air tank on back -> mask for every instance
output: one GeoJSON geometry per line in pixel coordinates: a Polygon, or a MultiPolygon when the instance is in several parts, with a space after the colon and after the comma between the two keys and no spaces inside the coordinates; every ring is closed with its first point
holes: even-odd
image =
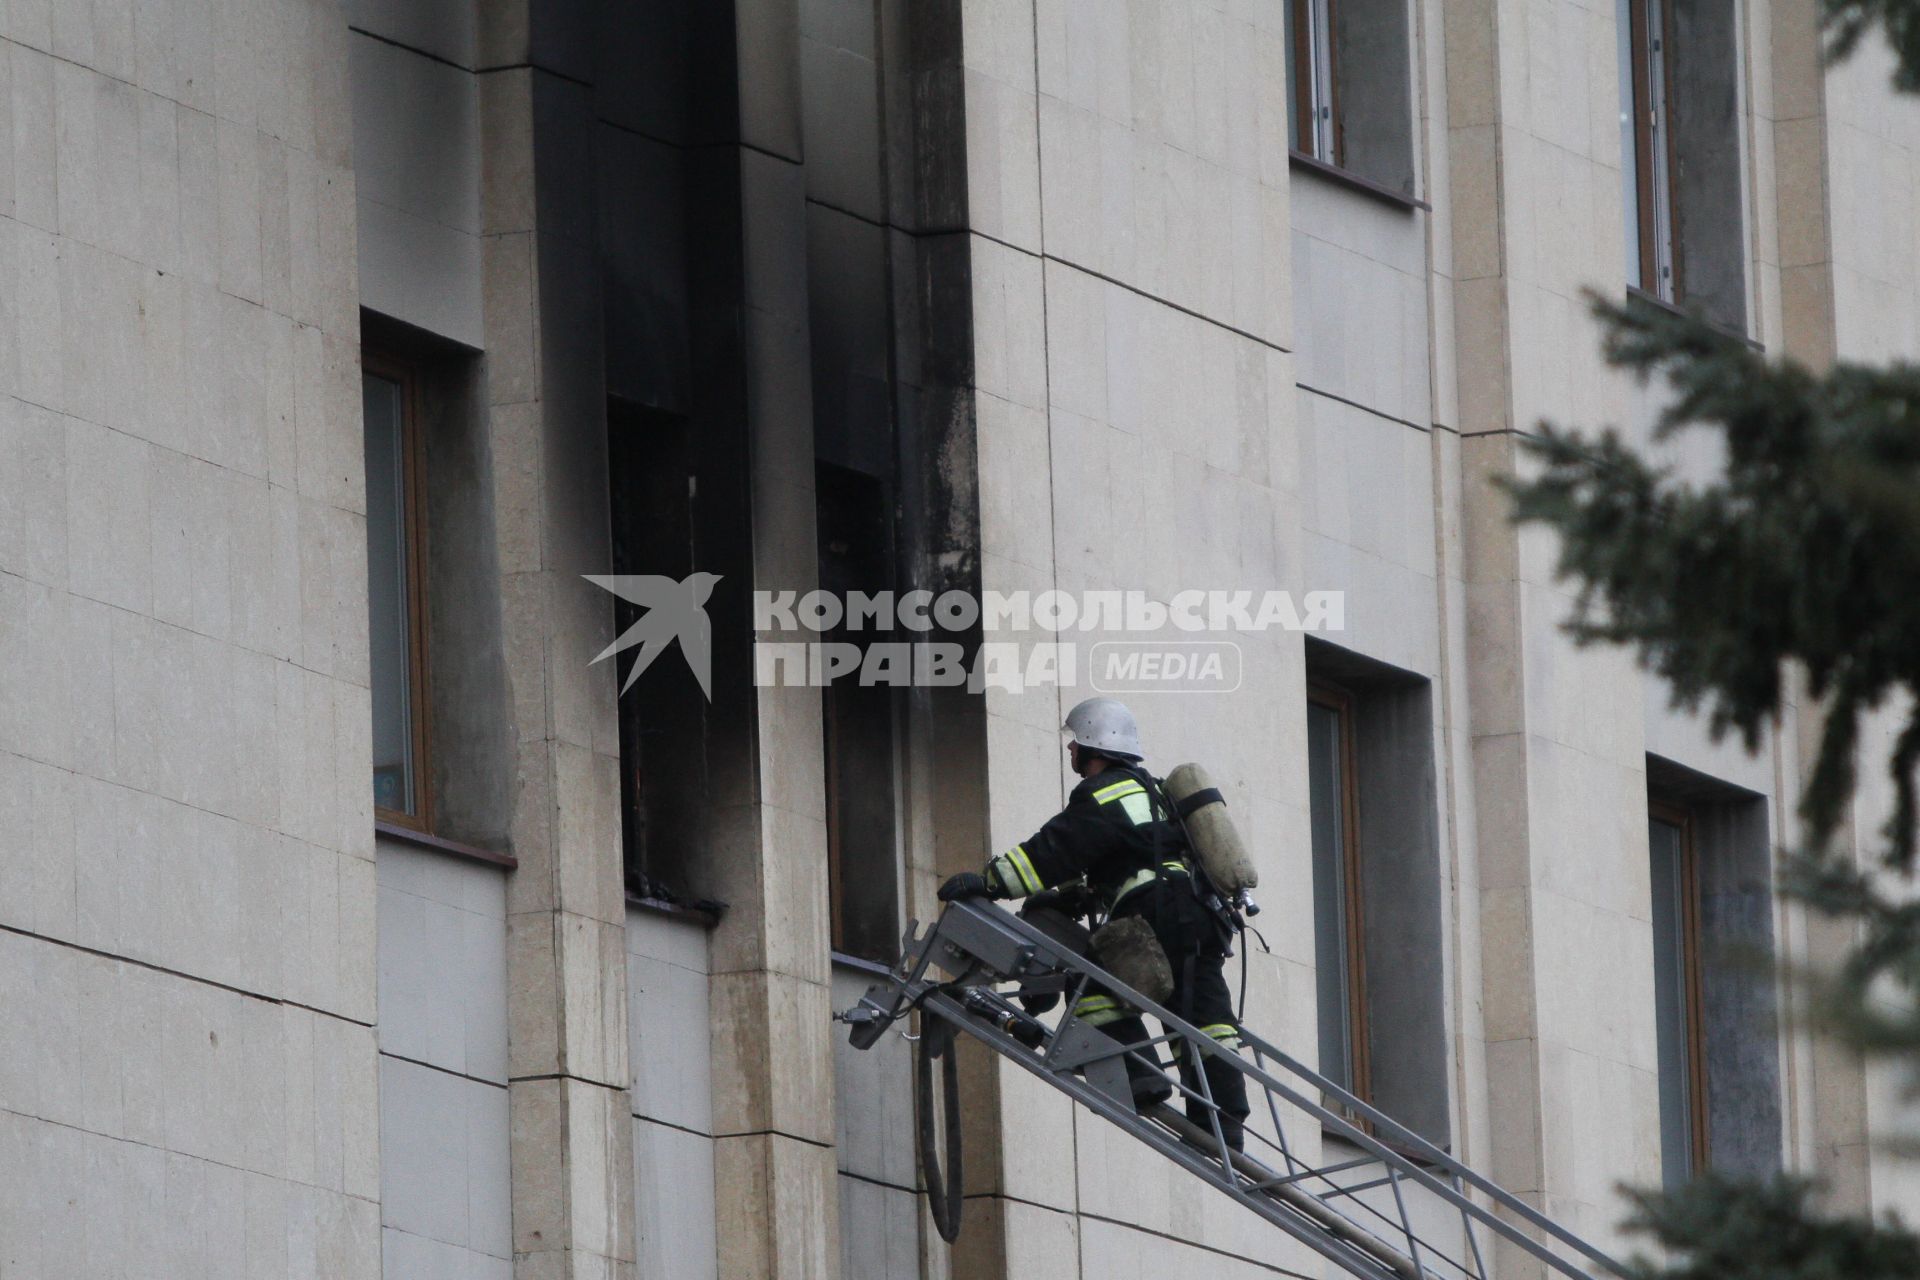
{"type": "Polygon", "coordinates": [[[1258,885],[1257,871],[1227,809],[1224,798],[1203,766],[1186,762],[1173,769],[1163,782],[1168,797],[1184,815],[1184,823],[1196,856],[1219,891],[1234,899],[1258,885]]]}

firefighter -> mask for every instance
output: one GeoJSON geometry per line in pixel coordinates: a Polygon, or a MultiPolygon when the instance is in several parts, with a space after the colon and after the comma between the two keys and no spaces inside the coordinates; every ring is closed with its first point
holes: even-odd
{"type": "MultiPolygon", "coordinates": [[[[991,859],[984,871],[958,874],[940,886],[941,901],[967,897],[1020,898],[1080,882],[1111,921],[1135,915],[1148,923],[1164,952],[1174,979],[1169,1008],[1231,1051],[1241,1044],[1224,969],[1230,933],[1196,890],[1193,868],[1183,835],[1156,780],[1141,767],[1144,758],[1135,717],[1121,702],[1097,697],[1077,704],[1065,719],[1070,766],[1081,779],[1065,807],[1028,840],[991,859]]],[[[1248,1110],[1244,1077],[1229,1064],[1209,1054],[1203,1068],[1228,1143],[1240,1149],[1248,1110]]],[[[1090,992],[1076,1003],[1075,1014],[1125,1044],[1148,1039],[1143,1018],[1105,993],[1090,992]]],[[[1136,1103],[1143,1110],[1171,1096],[1165,1073],[1138,1060],[1152,1050],[1126,1058],[1136,1103]]],[[[1175,1041],[1183,1084],[1199,1094],[1199,1077],[1175,1041]]],[[[1212,1128],[1205,1104],[1190,1097],[1186,1110],[1196,1125],[1212,1128]]]]}

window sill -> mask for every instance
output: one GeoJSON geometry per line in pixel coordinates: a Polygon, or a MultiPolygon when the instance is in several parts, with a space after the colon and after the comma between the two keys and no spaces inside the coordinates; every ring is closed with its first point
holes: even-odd
{"type": "MultiPolygon", "coordinates": [[[[1372,1126],[1363,1124],[1363,1129],[1368,1132],[1373,1142],[1408,1161],[1426,1168],[1438,1168],[1423,1152],[1392,1139],[1382,1136],[1372,1130],[1372,1126]]],[[[1322,1143],[1337,1143],[1348,1149],[1355,1151],[1363,1150],[1348,1137],[1332,1128],[1322,1125],[1322,1143]]],[[[1437,1144],[1437,1149],[1445,1155],[1451,1156],[1451,1144],[1437,1144]]]]}
{"type": "Polygon", "coordinates": [[[629,908],[636,909],[647,913],[701,924],[709,928],[716,927],[720,921],[720,911],[655,897],[638,895],[630,891],[626,895],[626,902],[629,908]]]}
{"type": "Polygon", "coordinates": [[[1290,168],[1310,172],[1377,200],[1404,210],[1432,211],[1429,203],[1297,150],[1288,153],[1290,168]]]}
{"type": "Polygon", "coordinates": [[[517,859],[512,856],[449,840],[391,822],[375,820],[374,827],[376,837],[510,870],[518,868],[517,859]]]}
{"type": "Polygon", "coordinates": [[[882,978],[893,977],[892,968],[881,962],[832,949],[830,959],[832,965],[853,970],[882,978]]]}
{"type": "Polygon", "coordinates": [[[1665,300],[1630,283],[1626,288],[1626,295],[1631,300],[1680,317],[1698,319],[1716,332],[1741,342],[1757,353],[1765,353],[1764,345],[1741,330],[1690,311],[1680,305],[1665,300]]]}

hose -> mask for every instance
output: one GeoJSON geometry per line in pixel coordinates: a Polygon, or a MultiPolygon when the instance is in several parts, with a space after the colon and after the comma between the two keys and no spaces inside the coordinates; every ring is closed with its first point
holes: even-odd
{"type": "Polygon", "coordinates": [[[958,1068],[954,1029],[942,1019],[932,1018],[922,1010],[923,1027],[917,1051],[916,1110],[918,1117],[917,1149],[935,1228],[943,1240],[951,1245],[959,1235],[963,1208],[963,1177],[958,1068]],[[946,1156],[944,1172],[937,1157],[936,1129],[932,1095],[933,1059],[945,1059],[942,1071],[946,1156]]]}

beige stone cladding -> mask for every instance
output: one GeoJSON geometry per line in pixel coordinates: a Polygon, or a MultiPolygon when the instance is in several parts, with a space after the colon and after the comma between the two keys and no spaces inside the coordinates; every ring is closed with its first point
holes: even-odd
{"type": "Polygon", "coordinates": [[[375,1277],[380,1273],[372,842],[354,234],[346,29],[334,5],[308,0],[208,3],[9,5],[0,16],[0,489],[0,969],[9,1025],[0,1077],[0,1269],[23,1276],[157,1274],[375,1277]]]}

